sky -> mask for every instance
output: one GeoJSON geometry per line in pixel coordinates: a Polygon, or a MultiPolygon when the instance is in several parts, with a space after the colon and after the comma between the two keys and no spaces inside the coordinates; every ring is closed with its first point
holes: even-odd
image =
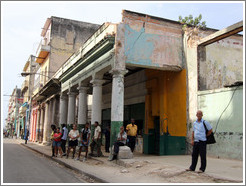
{"type": "Polygon", "coordinates": [[[5,126],[5,119],[7,119],[9,95],[11,95],[15,87],[21,88],[24,78],[20,74],[22,71],[26,62],[31,54],[35,55],[38,46],[41,40],[41,30],[47,18],[53,16],[98,24],[102,24],[106,22],[118,23],[121,22],[121,14],[123,9],[129,10],[154,16],[177,21],[180,15],[184,17],[191,14],[195,17],[202,13],[202,20],[206,22],[207,27],[220,30],[238,22],[243,20],[244,16],[244,1],[220,1],[216,3],[210,1],[206,2],[202,1],[178,2],[156,1],[158,2],[146,1],[130,2],[114,1],[106,2],[98,1],[100,2],[70,1],[25,1],[1,1],[1,117],[2,122],[5,126]]]}

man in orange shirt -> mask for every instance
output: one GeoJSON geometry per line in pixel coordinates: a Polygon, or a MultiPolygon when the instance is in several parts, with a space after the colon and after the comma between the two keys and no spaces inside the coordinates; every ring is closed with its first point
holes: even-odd
{"type": "Polygon", "coordinates": [[[137,133],[137,124],[136,126],[135,121],[132,117],[131,122],[131,124],[128,124],[126,128],[127,132],[128,145],[131,149],[132,153],[134,150],[136,141],[137,133]]]}

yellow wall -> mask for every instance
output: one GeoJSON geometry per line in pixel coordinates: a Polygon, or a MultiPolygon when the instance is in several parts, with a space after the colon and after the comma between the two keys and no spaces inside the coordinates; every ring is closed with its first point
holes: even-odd
{"type": "Polygon", "coordinates": [[[162,71],[156,70],[146,69],[146,75],[148,79],[146,83],[146,87],[148,90],[148,95],[146,96],[145,109],[146,114],[145,115],[145,133],[147,134],[149,129],[154,129],[154,116],[160,116],[160,134],[162,135],[167,132],[167,125],[168,127],[168,131],[171,136],[186,136],[186,71],[184,70],[180,72],[162,71]]]}

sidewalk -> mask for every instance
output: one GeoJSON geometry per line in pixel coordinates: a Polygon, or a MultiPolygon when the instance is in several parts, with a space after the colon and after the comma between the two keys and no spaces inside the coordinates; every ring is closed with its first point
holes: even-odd
{"type": "MultiPolygon", "coordinates": [[[[185,169],[188,168],[191,162],[191,155],[167,156],[160,156],[146,155],[138,153],[134,153],[134,158],[114,161],[108,161],[108,155],[110,154],[103,151],[104,157],[97,157],[88,158],[87,162],[77,161],[71,158],[72,154],[71,152],[69,159],[61,158],[51,158],[51,147],[42,145],[37,143],[28,142],[28,144],[24,144],[24,140],[18,139],[18,143],[35,151],[67,167],[84,174],[94,179],[96,182],[107,183],[229,183],[233,183],[243,182],[243,161],[223,159],[219,159],[208,157],[207,160],[207,168],[205,173],[199,174],[195,172],[186,172],[185,169]]],[[[200,158],[198,161],[197,170],[200,165],[200,158]]],[[[82,161],[84,154],[82,151],[81,156],[82,161]]]]}

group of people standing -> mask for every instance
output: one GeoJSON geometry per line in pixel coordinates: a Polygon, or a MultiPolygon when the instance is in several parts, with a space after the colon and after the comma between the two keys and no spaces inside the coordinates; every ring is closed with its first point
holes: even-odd
{"type": "MultiPolygon", "coordinates": [[[[75,159],[76,146],[79,146],[79,150],[77,158],[74,160],[79,160],[81,155],[82,150],[85,151],[85,155],[82,161],[86,161],[88,156],[88,148],[90,144],[91,151],[90,156],[97,156],[97,157],[101,156],[101,128],[96,120],[94,124],[95,127],[94,134],[91,138],[91,132],[89,123],[86,123],[84,128],[79,132],[76,124],[73,124],[72,130],[68,131],[66,124],[62,124],[62,130],[54,125],[51,125],[52,133],[51,132],[52,150],[52,157],[58,157],[58,153],[61,158],[65,155],[68,159],[71,149],[73,150],[72,158],[75,159]],[[66,144],[68,138],[68,146],[66,151],[66,144]],[[96,154],[93,152],[96,146],[96,154]],[[90,138],[92,139],[90,143],[90,138]]],[[[134,119],[131,119],[131,123],[126,126],[127,134],[124,130],[124,126],[121,126],[119,134],[117,136],[117,140],[114,145],[113,159],[116,159],[119,151],[119,147],[127,144],[130,148],[132,152],[134,151],[137,133],[137,126],[134,119]]],[[[106,152],[109,152],[109,141],[105,142],[106,148],[106,152]]],[[[104,137],[110,137],[110,129],[106,136],[104,137]]]]}
{"type": "Polygon", "coordinates": [[[96,120],[95,125],[95,130],[93,138],[92,136],[92,140],[91,145],[90,143],[90,139],[91,131],[89,127],[89,123],[86,123],[84,128],[79,132],[76,124],[73,124],[73,127],[68,134],[68,130],[65,124],[62,124],[62,131],[60,131],[60,127],[56,127],[55,125],[51,125],[52,133],[51,132],[52,150],[52,157],[57,157],[58,155],[58,151],[61,158],[65,155],[68,159],[71,149],[73,150],[72,158],[74,159],[75,158],[76,146],[79,146],[79,151],[78,156],[75,160],[79,160],[83,148],[85,151],[85,156],[83,160],[84,161],[88,160],[87,159],[88,153],[88,148],[89,144],[90,144],[91,150],[91,155],[93,155],[93,151],[95,146],[97,146],[97,154],[99,155],[100,151],[101,141],[101,129],[98,122],[96,120]],[[67,138],[69,139],[68,142],[68,147],[66,152],[66,146],[67,138]]]}

